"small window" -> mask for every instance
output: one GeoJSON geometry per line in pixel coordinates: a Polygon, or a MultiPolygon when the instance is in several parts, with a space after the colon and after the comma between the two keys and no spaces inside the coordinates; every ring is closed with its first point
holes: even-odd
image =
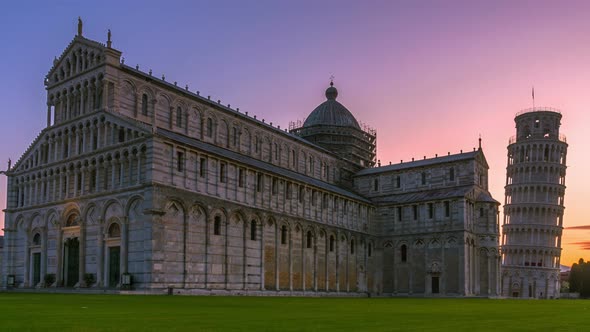
{"type": "Polygon", "coordinates": [[[179,106],[176,111],[176,126],[179,127],[183,127],[183,112],[181,107],[179,106]]]}
{"type": "Polygon", "coordinates": [[[418,207],[417,205],[413,205],[412,207],[413,211],[413,219],[416,220],[418,219],[418,207]]]}
{"type": "Polygon", "coordinates": [[[372,255],[372,243],[369,243],[368,246],[368,257],[371,257],[372,255]]]}
{"type": "Polygon", "coordinates": [[[449,217],[450,215],[450,202],[446,201],[444,202],[445,216],[445,217],[449,217]]]}
{"type": "Polygon", "coordinates": [[[330,237],[329,244],[329,251],[332,252],[334,251],[334,243],[335,241],[334,236],[331,235],[330,237]]]}
{"type": "Polygon", "coordinates": [[[125,141],[125,130],[124,128],[120,128],[118,131],[118,142],[120,143],[125,141]]]}
{"type": "Polygon", "coordinates": [[[429,219],[433,219],[434,217],[434,204],[432,203],[428,203],[428,213],[429,219]]]}
{"type": "Polygon", "coordinates": [[[41,237],[39,233],[37,233],[33,236],[33,240],[32,244],[35,246],[40,246],[41,244],[41,237]]]}
{"type": "MultiPolygon", "coordinates": [[[[76,176],[77,182],[76,180],[77,186],[77,191],[81,191],[82,187],[82,178],[80,173],[79,172],[76,176]]],[[[118,178],[120,175],[120,173],[117,173],[118,178]]],[[[118,180],[119,181],[120,181],[119,177],[118,180]]]]}
{"type": "Polygon", "coordinates": [[[225,183],[226,181],[226,165],[224,163],[220,163],[219,176],[219,182],[221,183],[225,183]]]}
{"type": "Polygon", "coordinates": [[[257,181],[256,188],[257,192],[261,192],[263,188],[263,174],[260,174],[260,172],[257,176],[257,181]]]}
{"type": "Polygon", "coordinates": [[[244,171],[243,169],[239,169],[238,172],[238,186],[241,188],[245,187],[244,186],[244,171]]]}
{"type": "Polygon", "coordinates": [[[455,170],[454,168],[450,168],[449,171],[449,179],[450,181],[454,181],[455,179],[455,170]]]}
{"type": "Polygon", "coordinates": [[[184,170],[184,153],[180,151],[178,151],[177,154],[177,168],[178,172],[183,172],[184,170]]]}
{"type": "Polygon", "coordinates": [[[379,189],[379,181],[377,177],[375,180],[374,178],[373,188],[374,186],[373,190],[375,191],[378,191],[379,189]]]}
{"type": "Polygon", "coordinates": [[[259,141],[260,141],[258,137],[256,136],[254,140],[254,142],[255,152],[258,153],[260,149],[259,147],[260,143],[259,141]]]}
{"type": "Polygon", "coordinates": [[[207,166],[207,162],[206,158],[200,158],[200,162],[199,173],[200,177],[205,177],[207,166]]]}
{"type": "Polygon", "coordinates": [[[317,195],[317,193],[314,189],[312,192],[311,205],[314,206],[316,205],[317,195]]]}
{"type": "Polygon", "coordinates": [[[292,185],[289,181],[289,183],[287,183],[286,188],[286,198],[288,199],[292,199],[292,185]]]}
{"type": "Polygon", "coordinates": [[[109,238],[117,238],[121,236],[121,234],[120,227],[118,223],[112,223],[109,228],[108,230],[108,234],[109,238]]]}
{"type": "Polygon", "coordinates": [[[142,114],[145,116],[149,115],[148,114],[148,98],[147,94],[144,93],[142,96],[142,114]]]}
{"type": "Polygon", "coordinates": [[[484,217],[485,213],[483,206],[481,209],[480,207],[480,217],[484,217]]]}
{"type": "Polygon", "coordinates": [[[396,188],[400,188],[401,186],[401,176],[397,175],[395,178],[395,186],[396,188]]]}
{"type": "Polygon", "coordinates": [[[539,128],[540,126],[540,121],[539,119],[535,119],[534,126],[534,128],[539,128]]]}
{"type": "Polygon", "coordinates": [[[233,127],[232,130],[232,143],[234,147],[237,147],[238,145],[238,129],[235,127],[233,127]]]}
{"type": "Polygon", "coordinates": [[[250,240],[255,241],[257,240],[257,235],[256,237],[257,232],[256,225],[256,221],[254,220],[252,220],[250,224],[250,240]]]}
{"type": "Polygon", "coordinates": [[[407,247],[405,244],[401,246],[401,262],[407,262],[407,247]]]}
{"type": "Polygon", "coordinates": [[[299,189],[299,202],[302,203],[304,202],[304,195],[305,191],[303,186],[300,186],[299,189]]]}
{"type": "Polygon", "coordinates": [[[275,178],[273,178],[272,181],[272,185],[271,189],[272,195],[276,195],[278,190],[278,180],[275,178]]]}
{"type": "Polygon", "coordinates": [[[92,192],[96,189],[96,184],[97,184],[96,180],[96,176],[97,172],[96,169],[92,169],[90,173],[90,182],[89,191],[92,192]]]}
{"type": "Polygon", "coordinates": [[[402,207],[397,207],[397,219],[398,221],[402,221],[402,216],[403,218],[402,211],[402,207]]]}
{"type": "Polygon", "coordinates": [[[421,175],[421,181],[422,185],[426,185],[426,172],[422,172],[421,175]]]}
{"type": "Polygon", "coordinates": [[[311,231],[309,231],[307,232],[306,247],[308,248],[312,248],[312,243],[313,237],[311,231]]]}
{"type": "Polygon", "coordinates": [[[287,228],[284,224],[281,228],[281,244],[286,244],[287,242],[287,228]]]}
{"type": "Polygon", "coordinates": [[[221,220],[220,216],[215,216],[214,221],[214,235],[220,235],[221,233],[221,220]]]}
{"type": "Polygon", "coordinates": [[[355,243],[353,238],[350,243],[350,253],[353,254],[355,253],[355,243]]]}
{"type": "Polygon", "coordinates": [[[206,123],[206,133],[207,137],[212,137],[213,135],[213,123],[211,118],[207,118],[206,123]]]}

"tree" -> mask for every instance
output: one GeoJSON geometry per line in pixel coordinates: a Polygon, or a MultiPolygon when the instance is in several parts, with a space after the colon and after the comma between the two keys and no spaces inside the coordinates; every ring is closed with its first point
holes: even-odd
{"type": "Polygon", "coordinates": [[[590,262],[584,262],[583,258],[580,258],[579,262],[573,264],[571,269],[569,278],[570,290],[572,292],[579,292],[581,297],[590,297],[590,262]]]}

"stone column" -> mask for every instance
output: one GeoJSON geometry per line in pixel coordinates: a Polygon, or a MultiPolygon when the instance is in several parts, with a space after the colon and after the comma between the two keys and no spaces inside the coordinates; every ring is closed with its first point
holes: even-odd
{"type": "Polygon", "coordinates": [[[104,226],[102,217],[98,217],[98,227],[97,252],[97,274],[96,278],[97,282],[96,284],[98,288],[99,287],[105,286],[104,281],[103,283],[104,277],[104,250],[105,252],[104,243],[104,231],[103,226],[104,226]]]}
{"type": "Polygon", "coordinates": [[[128,273],[128,238],[129,220],[127,216],[121,218],[121,249],[120,266],[121,274],[125,274],[128,273]]]}
{"type": "Polygon", "coordinates": [[[51,104],[49,103],[47,103],[47,127],[51,126],[51,104]]]}
{"type": "Polygon", "coordinates": [[[44,279],[46,274],[47,274],[47,235],[48,237],[47,231],[47,227],[40,227],[41,235],[41,264],[40,269],[41,285],[43,285],[46,287],[50,285],[45,285],[44,279]]]}
{"type": "Polygon", "coordinates": [[[289,263],[289,289],[292,293],[293,289],[293,267],[292,250],[293,246],[292,233],[290,229],[289,231],[289,255],[288,259],[289,263]]]}
{"type": "Polygon", "coordinates": [[[79,246],[79,270],[78,285],[81,287],[91,286],[86,284],[84,279],[85,271],[85,255],[86,249],[85,251],[86,243],[86,222],[82,222],[80,219],[79,225],[80,223],[79,246]]]}
{"type": "MultiPolygon", "coordinates": [[[[280,270],[279,266],[280,262],[280,258],[279,258],[281,250],[280,249],[281,243],[279,237],[282,233],[282,229],[283,225],[280,225],[280,228],[278,222],[276,225],[275,232],[275,285],[275,290],[278,291],[280,290],[280,280],[279,276],[280,270]]],[[[262,261],[264,261],[264,256],[262,256],[262,261]]],[[[263,247],[264,245],[264,240],[262,243],[263,247]]]]}
{"type": "MultiPolygon", "coordinates": [[[[265,233],[264,228],[264,221],[261,221],[260,232],[260,258],[261,262],[260,273],[260,290],[264,290],[265,288],[265,261],[264,256],[265,252],[264,241],[264,237],[265,233]]],[[[276,230],[278,229],[278,225],[276,221],[274,222],[275,232],[275,236],[276,234],[276,230]]],[[[275,246],[275,253],[278,247],[275,246]]],[[[247,266],[246,261],[244,265],[246,268],[247,266]]],[[[247,275],[246,269],[245,271],[245,275],[247,275]]],[[[276,240],[276,235],[275,238],[276,240]]],[[[275,256],[276,258],[276,253],[275,256]]]]}
{"type": "Polygon", "coordinates": [[[103,78],[101,82],[102,86],[101,88],[102,90],[102,99],[101,103],[102,103],[101,108],[104,109],[108,110],[108,83],[110,82],[103,78]]]}
{"type": "Polygon", "coordinates": [[[24,279],[23,286],[26,288],[31,286],[30,283],[30,255],[31,255],[30,251],[30,247],[32,239],[30,237],[30,231],[31,230],[27,229],[22,231],[26,232],[25,233],[24,250],[25,255],[24,264],[24,279]]]}
{"type": "Polygon", "coordinates": [[[95,188],[92,189],[97,193],[99,192],[100,184],[99,179],[100,181],[100,168],[98,163],[97,163],[94,169],[95,169],[95,188]]]}
{"type": "Polygon", "coordinates": [[[63,233],[61,229],[64,221],[62,219],[58,225],[56,244],[57,265],[56,274],[56,286],[58,287],[63,286],[63,257],[64,253],[63,238],[63,233]]]}
{"type": "Polygon", "coordinates": [[[80,196],[82,196],[85,194],[86,178],[85,180],[87,171],[88,170],[86,166],[82,166],[81,169],[81,181],[80,188],[81,188],[80,192],[80,196]]]}

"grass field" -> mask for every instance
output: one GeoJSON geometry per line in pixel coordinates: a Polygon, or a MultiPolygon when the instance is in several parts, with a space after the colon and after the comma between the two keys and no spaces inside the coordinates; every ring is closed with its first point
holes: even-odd
{"type": "Polygon", "coordinates": [[[242,331],[410,331],[414,330],[489,331],[590,331],[590,300],[497,300],[475,299],[356,298],[216,297],[103,295],[0,293],[0,331],[242,331]]]}

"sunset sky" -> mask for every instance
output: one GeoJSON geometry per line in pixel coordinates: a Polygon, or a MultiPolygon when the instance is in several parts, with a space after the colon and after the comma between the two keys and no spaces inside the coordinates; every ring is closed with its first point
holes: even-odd
{"type": "MultiPolygon", "coordinates": [[[[105,42],[108,28],[112,31],[113,47],[123,52],[125,63],[145,71],[152,69],[157,78],[164,74],[167,80],[222,101],[283,128],[291,121],[303,120],[324,98],[331,74],[339,91],[338,100],[350,110],[358,120],[377,130],[378,157],[382,165],[476,148],[479,135],[490,167],[490,185],[493,196],[503,204],[508,138],[515,134],[514,114],[532,106],[531,88],[534,84],[536,105],[560,108],[563,115],[561,131],[569,143],[562,264],[570,265],[581,257],[590,260],[590,222],[589,216],[590,160],[590,1],[301,1],[142,1],[134,3],[114,1],[15,1],[3,5],[0,15],[2,52],[0,64],[0,98],[2,102],[0,128],[0,169],[5,170],[8,159],[17,160],[46,124],[46,99],[43,81],[55,56],[59,56],[75,35],[78,15],[84,20],[84,37],[105,42]]],[[[0,176],[0,208],[6,208],[6,176],[0,176]]]]}

